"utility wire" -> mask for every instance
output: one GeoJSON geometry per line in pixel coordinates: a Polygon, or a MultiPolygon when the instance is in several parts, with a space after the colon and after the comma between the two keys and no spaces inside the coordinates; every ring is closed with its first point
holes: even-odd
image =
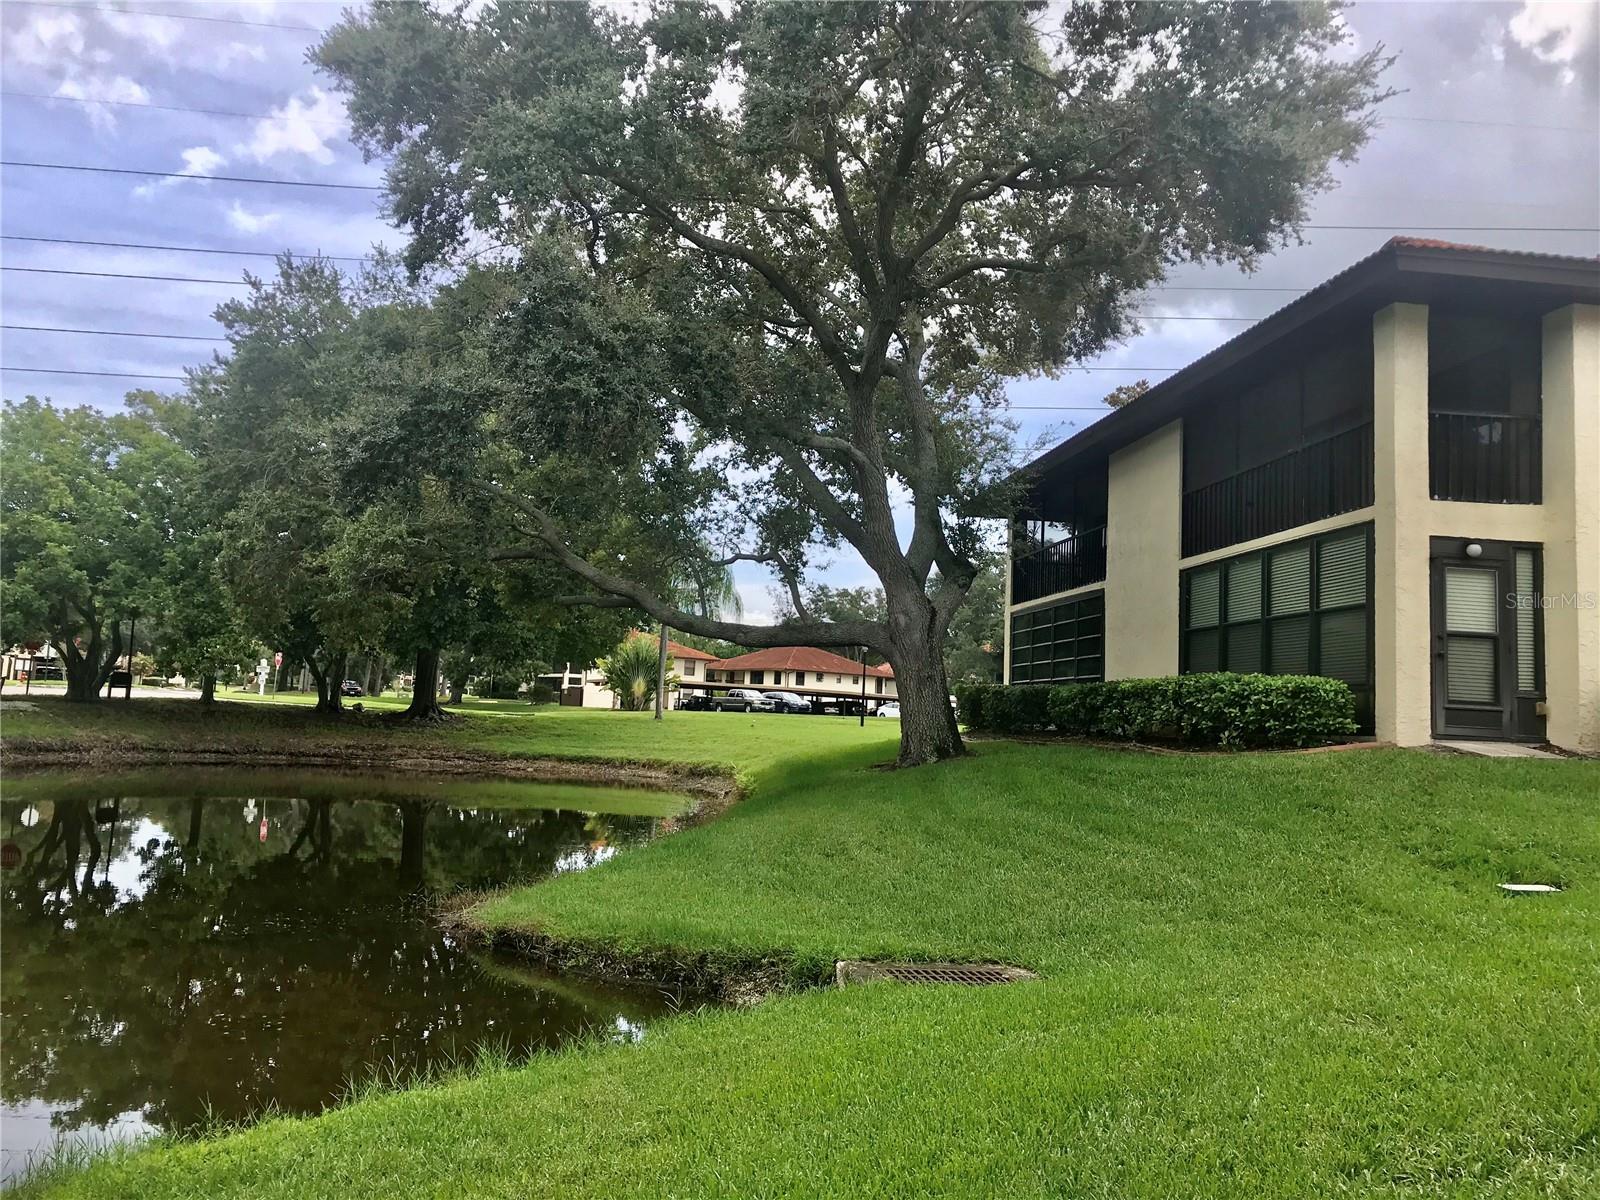
{"type": "Polygon", "coordinates": [[[288,114],[270,114],[250,113],[228,110],[217,110],[134,101],[65,96],[17,91],[0,91],[0,97],[28,99],[89,105],[110,105],[119,107],[142,108],[163,111],[188,113],[200,115],[257,120],[289,120],[288,114]]]}
{"type": "MultiPolygon", "coordinates": [[[[0,160],[0,166],[55,170],[76,171],[225,182],[379,192],[386,190],[382,185],[371,185],[175,172],[140,169],[11,160],[0,160]]],[[[1474,232],[1546,232],[1579,233],[1600,232],[1600,226],[1457,225],[1409,222],[1403,225],[1387,224],[1334,224],[1308,223],[1301,228],[1313,230],[1404,232],[1411,230],[1474,232]]]]}
{"type": "Polygon", "coordinates": [[[186,382],[188,377],[179,375],[86,370],[78,369],[32,368],[5,366],[0,366],[0,371],[20,373],[127,378],[170,380],[186,382]]]}
{"type": "Polygon", "coordinates": [[[73,245],[106,248],[123,248],[170,252],[233,256],[276,258],[286,254],[298,259],[321,259],[331,261],[358,262],[373,262],[371,256],[342,256],[284,250],[276,251],[214,248],[187,246],[15,235],[0,235],[0,240],[47,244],[73,245]]]}
{"type": "MultiPolygon", "coordinates": [[[[164,105],[134,101],[89,98],[6,90],[0,92],[0,96],[47,101],[86,104],[101,104],[191,113],[202,115],[254,119],[284,119],[281,115],[205,109],[185,106],[164,105]]],[[[1379,114],[1380,122],[1392,121],[1470,126],[1483,126],[1568,132],[1593,133],[1593,127],[1554,125],[1537,123],[1379,114]]]]}
{"type": "Polygon", "coordinates": [[[110,272],[48,268],[22,267],[3,265],[0,270],[11,272],[106,278],[117,278],[218,285],[237,287],[249,286],[244,281],[118,272],[110,272]]]}
{"type": "Polygon", "coordinates": [[[62,3],[57,0],[8,0],[9,3],[23,6],[98,13],[113,16],[143,16],[174,20],[182,20],[233,25],[317,34],[323,34],[326,30],[310,26],[283,24],[197,14],[182,14],[141,9],[123,9],[76,3],[62,3]]]}
{"type": "Polygon", "coordinates": [[[226,342],[227,338],[205,335],[190,335],[156,332],[105,330],[80,328],[42,326],[10,323],[0,323],[0,329],[35,332],[84,335],[212,342],[226,342]]]}
{"type": "Polygon", "coordinates": [[[306,181],[162,171],[72,164],[48,163],[13,160],[0,160],[0,166],[51,170],[74,171],[169,178],[327,189],[379,192],[384,190],[383,186],[314,181],[306,181]]]}

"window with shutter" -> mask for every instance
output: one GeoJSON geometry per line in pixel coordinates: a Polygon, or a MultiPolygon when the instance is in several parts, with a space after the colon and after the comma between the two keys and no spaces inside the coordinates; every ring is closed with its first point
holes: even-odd
{"type": "Polygon", "coordinates": [[[1100,680],[1103,675],[1103,641],[1104,607],[1103,594],[1097,593],[1080,599],[1017,615],[1012,618],[1012,651],[1010,680],[1014,683],[1037,683],[1100,680]]]}
{"type": "Polygon", "coordinates": [[[1322,541],[1318,547],[1317,608],[1324,609],[1364,604],[1367,596],[1367,536],[1363,532],[1353,536],[1345,535],[1322,541]]]}
{"type": "Polygon", "coordinates": [[[1184,672],[1225,670],[1238,673],[1315,674],[1345,680],[1357,695],[1358,719],[1370,730],[1372,687],[1372,605],[1369,597],[1371,529],[1365,525],[1191,570],[1184,575],[1185,617],[1182,650],[1184,672]]]}

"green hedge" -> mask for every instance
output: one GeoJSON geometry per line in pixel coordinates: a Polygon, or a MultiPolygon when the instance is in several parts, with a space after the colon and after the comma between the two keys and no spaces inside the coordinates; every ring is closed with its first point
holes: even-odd
{"type": "Polygon", "coordinates": [[[1346,737],[1356,731],[1354,698],[1346,683],[1325,677],[1212,673],[1065,685],[1018,685],[966,684],[956,688],[960,718],[972,731],[1005,734],[1043,733],[1231,748],[1304,747],[1346,737]]]}

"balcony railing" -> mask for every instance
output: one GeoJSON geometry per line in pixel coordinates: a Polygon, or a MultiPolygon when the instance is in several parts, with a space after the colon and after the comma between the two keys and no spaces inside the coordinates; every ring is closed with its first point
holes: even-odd
{"type": "Polygon", "coordinates": [[[1281,457],[1184,494],[1182,514],[1182,554],[1187,557],[1283,531],[1370,505],[1374,497],[1373,428],[1369,422],[1316,442],[1281,457]]]}
{"type": "Polygon", "coordinates": [[[1540,417],[1438,412],[1429,412],[1430,495],[1433,499],[1490,503],[1541,503],[1542,494],[1542,438],[1540,417]]]}
{"type": "Polygon", "coordinates": [[[1103,581],[1106,575],[1106,529],[1102,526],[1079,531],[1060,540],[1012,558],[1012,603],[1016,604],[1103,581]]]}

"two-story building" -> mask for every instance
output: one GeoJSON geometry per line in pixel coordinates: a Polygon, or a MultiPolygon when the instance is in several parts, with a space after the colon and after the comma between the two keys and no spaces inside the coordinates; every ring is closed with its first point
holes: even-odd
{"type": "Polygon", "coordinates": [[[874,711],[881,704],[897,700],[893,670],[888,664],[868,665],[821,648],[796,646],[767,648],[707,664],[705,680],[715,685],[791,691],[819,706],[841,702],[858,702],[865,696],[867,710],[874,711]]]}
{"type": "Polygon", "coordinates": [[[1007,598],[1006,681],[1019,683],[1131,678],[1204,671],[1320,674],[1345,680],[1356,694],[1362,726],[1382,740],[1410,746],[1453,737],[1517,739],[1600,752],[1600,260],[1398,238],[1054,448],[1025,468],[1026,499],[1012,526],[1007,598]]]}

